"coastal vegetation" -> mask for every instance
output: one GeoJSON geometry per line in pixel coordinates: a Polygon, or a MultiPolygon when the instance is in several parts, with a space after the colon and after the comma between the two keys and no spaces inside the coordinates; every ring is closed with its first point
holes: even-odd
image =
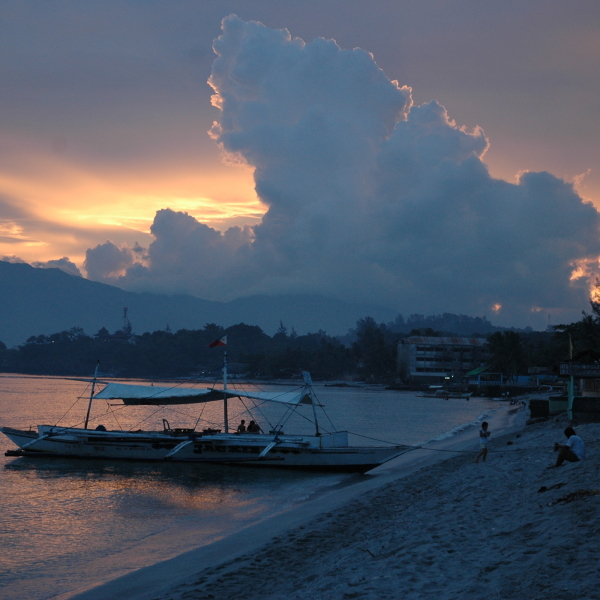
{"type": "Polygon", "coordinates": [[[77,376],[89,375],[98,360],[102,373],[113,376],[153,378],[178,377],[216,377],[220,371],[223,356],[221,351],[208,347],[212,341],[226,335],[229,371],[233,376],[269,379],[296,378],[301,370],[309,370],[316,380],[346,379],[385,383],[397,382],[398,376],[396,366],[398,341],[409,335],[435,336],[450,335],[465,335],[487,337],[492,356],[490,368],[508,378],[527,374],[531,367],[549,371],[560,361],[569,359],[571,344],[575,357],[600,358],[600,304],[592,302],[592,314],[584,314],[580,322],[556,326],[551,331],[537,332],[529,330],[499,330],[484,319],[449,314],[432,317],[412,315],[405,320],[401,315],[392,323],[378,323],[369,316],[358,320],[356,327],[344,336],[334,337],[323,331],[301,335],[281,324],[275,335],[269,336],[259,327],[242,323],[225,328],[213,323],[206,324],[203,329],[172,331],[168,329],[134,335],[128,328],[111,333],[104,327],[92,336],[76,327],[49,335],[33,336],[16,348],[8,348],[0,341],[0,372],[46,375],[77,376]],[[448,330],[453,323],[458,331],[448,330]],[[432,329],[435,324],[441,325],[439,330],[432,329]]]}

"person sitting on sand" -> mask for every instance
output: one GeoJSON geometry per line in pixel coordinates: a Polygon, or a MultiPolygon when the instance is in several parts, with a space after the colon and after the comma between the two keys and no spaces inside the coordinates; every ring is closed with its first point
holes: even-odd
{"type": "Polygon", "coordinates": [[[564,445],[557,442],[554,445],[554,451],[558,452],[556,464],[548,468],[560,467],[566,459],[568,462],[577,462],[583,460],[585,457],[585,446],[583,441],[580,437],[576,435],[575,430],[570,426],[564,430],[564,433],[567,438],[567,443],[564,445]]]}
{"type": "Polygon", "coordinates": [[[259,425],[253,420],[252,419],[248,426],[247,431],[249,433],[260,433],[261,429],[259,425]]]}
{"type": "Polygon", "coordinates": [[[488,429],[488,423],[483,421],[481,428],[479,432],[480,440],[480,451],[476,458],[476,463],[478,463],[480,457],[485,463],[488,450],[487,449],[487,442],[489,437],[491,433],[488,429]]]}
{"type": "Polygon", "coordinates": [[[245,433],[246,431],[245,420],[242,419],[240,424],[237,429],[237,433],[245,433]]]}

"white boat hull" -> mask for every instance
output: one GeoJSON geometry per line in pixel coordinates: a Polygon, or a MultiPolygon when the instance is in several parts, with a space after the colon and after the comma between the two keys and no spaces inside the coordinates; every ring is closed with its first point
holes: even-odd
{"type": "Polygon", "coordinates": [[[61,457],[114,460],[194,462],[317,470],[357,472],[365,472],[409,450],[409,446],[381,447],[351,447],[347,445],[347,432],[341,432],[316,436],[291,435],[235,434],[212,433],[208,434],[195,434],[171,432],[154,432],[101,431],[40,425],[37,432],[0,427],[0,431],[18,446],[19,450],[7,451],[8,456],[61,457]]]}

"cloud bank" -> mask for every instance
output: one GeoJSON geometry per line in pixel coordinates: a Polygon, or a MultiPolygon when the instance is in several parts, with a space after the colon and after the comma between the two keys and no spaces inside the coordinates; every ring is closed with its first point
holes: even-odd
{"type": "MultiPolygon", "coordinates": [[[[46,261],[36,261],[31,263],[31,266],[38,268],[44,268],[48,269],[53,268],[58,268],[70,275],[82,277],[82,274],[78,267],[67,257],[46,261]]],[[[5,262],[14,263],[25,263],[27,262],[17,256],[13,255],[9,256],[5,254],[0,260],[5,262]]]]}
{"type": "Polygon", "coordinates": [[[258,293],[315,293],[389,306],[401,312],[453,312],[484,315],[498,313],[498,321],[516,325],[542,324],[550,313],[555,319],[574,318],[587,303],[590,277],[596,273],[600,252],[599,213],[576,193],[572,185],[547,173],[522,172],[517,184],[491,178],[482,159],[490,143],[479,126],[471,131],[456,124],[437,101],[413,107],[410,89],[390,80],[377,66],[372,55],[360,49],[341,50],[333,40],[316,39],[308,44],[281,31],[231,16],[223,20],[223,33],[214,43],[215,58],[209,83],[214,89],[213,103],[222,112],[209,133],[228,159],[253,166],[257,193],[268,209],[259,226],[233,227],[222,233],[181,212],[158,210],[151,231],[155,239],[149,248],[118,246],[110,241],[87,251],[85,267],[88,277],[130,289],[190,293],[206,299],[223,300],[258,293]]]}

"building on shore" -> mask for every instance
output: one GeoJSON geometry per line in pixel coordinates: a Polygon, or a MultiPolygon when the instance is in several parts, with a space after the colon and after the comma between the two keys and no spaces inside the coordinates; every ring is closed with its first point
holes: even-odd
{"type": "Polygon", "coordinates": [[[469,372],[485,365],[491,359],[486,338],[442,337],[410,336],[401,340],[398,345],[398,359],[397,366],[400,377],[406,382],[424,384],[445,384],[460,383],[463,377],[469,372]]]}
{"type": "Polygon", "coordinates": [[[550,394],[548,399],[530,400],[531,418],[540,417],[544,418],[567,411],[567,417],[573,422],[600,422],[600,363],[577,363],[569,361],[559,363],[558,368],[559,375],[564,378],[565,382],[560,395],[550,394]]]}
{"type": "Polygon", "coordinates": [[[467,379],[468,385],[478,387],[476,388],[497,387],[502,387],[504,384],[504,376],[500,373],[490,372],[490,367],[486,365],[474,369],[465,374],[465,378],[467,379]]]}

